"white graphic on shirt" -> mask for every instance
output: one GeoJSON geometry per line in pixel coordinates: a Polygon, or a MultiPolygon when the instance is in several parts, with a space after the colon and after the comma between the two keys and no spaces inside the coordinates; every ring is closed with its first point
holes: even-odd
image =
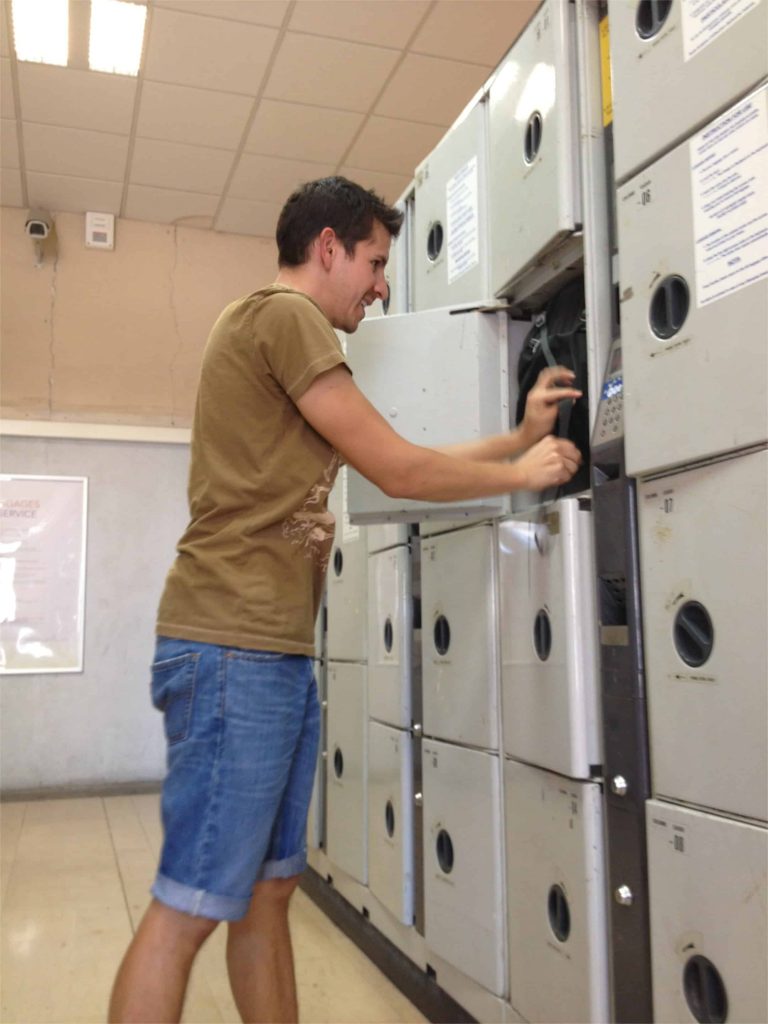
{"type": "Polygon", "coordinates": [[[282,523],[282,535],[293,545],[299,546],[303,549],[305,557],[314,560],[324,573],[327,568],[335,530],[335,517],[327,508],[328,495],[334,483],[340,464],[339,454],[334,451],[332,459],[322,476],[321,480],[312,486],[301,507],[282,523]]]}

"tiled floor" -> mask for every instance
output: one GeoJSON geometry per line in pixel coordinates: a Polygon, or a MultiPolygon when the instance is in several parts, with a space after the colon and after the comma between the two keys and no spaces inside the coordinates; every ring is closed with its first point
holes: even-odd
{"type": "MultiPolygon", "coordinates": [[[[147,903],[161,838],[157,796],[146,795],[1,804],[0,885],[2,896],[1,1021],[5,1024],[51,1024],[104,1022],[114,973],[147,903]]],[[[306,1024],[378,1024],[426,1020],[300,890],[293,899],[291,912],[301,1020],[306,1024]]],[[[186,1022],[235,1022],[239,1020],[229,989],[224,964],[225,926],[218,928],[201,952],[192,977],[184,1017],[186,1022]]]]}

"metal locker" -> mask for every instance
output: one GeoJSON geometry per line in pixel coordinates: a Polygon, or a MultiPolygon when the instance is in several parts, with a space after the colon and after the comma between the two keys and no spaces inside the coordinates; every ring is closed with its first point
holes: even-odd
{"type": "Polygon", "coordinates": [[[494,750],[499,746],[497,647],[498,643],[497,568],[493,526],[486,524],[427,539],[421,542],[422,609],[423,732],[428,736],[494,750]]]}
{"type": "Polygon", "coordinates": [[[609,1021],[608,936],[604,888],[605,874],[602,820],[602,797],[599,784],[574,781],[509,759],[505,761],[506,849],[510,980],[510,1003],[527,1020],[601,1023],[609,1021]]]}
{"type": "Polygon", "coordinates": [[[651,799],[646,805],[647,819],[654,1016],[657,1021],[670,1022],[707,1021],[732,1021],[747,1024],[761,1024],[768,1020],[768,964],[766,873],[768,861],[768,832],[764,828],[651,799]]]}
{"type": "MultiPolygon", "coordinates": [[[[470,311],[453,314],[447,309],[374,319],[361,324],[356,334],[347,338],[348,362],[362,391],[399,434],[414,443],[429,446],[450,445],[510,430],[510,405],[517,401],[517,379],[510,379],[509,366],[515,366],[529,325],[509,320],[507,313],[470,311]]],[[[351,470],[349,480],[350,514],[356,522],[415,522],[425,517],[452,519],[466,513],[479,517],[501,515],[509,506],[508,496],[449,503],[438,503],[386,497],[376,486],[351,470]]]]}
{"type": "Polygon", "coordinates": [[[613,110],[614,170],[616,181],[623,181],[689,135],[760,82],[768,73],[768,4],[763,0],[704,0],[694,3],[689,0],[632,0],[608,0],[613,110]]]}
{"type": "Polygon", "coordinates": [[[414,924],[414,809],[412,740],[410,734],[372,721],[369,725],[368,768],[368,865],[370,890],[398,920],[407,925],[414,924]]]}
{"type": "Polygon", "coordinates": [[[411,666],[413,617],[412,608],[410,553],[408,547],[401,546],[370,556],[368,562],[368,593],[368,712],[370,718],[401,728],[410,728],[412,724],[412,677],[411,666]]]}
{"type": "Polygon", "coordinates": [[[530,265],[547,253],[554,251],[580,227],[581,215],[574,18],[575,5],[557,0],[545,0],[492,79],[489,90],[489,207],[492,291],[499,296],[513,293],[515,282],[530,265]]]}
{"type": "Polygon", "coordinates": [[[641,483],[638,489],[639,543],[653,794],[743,816],[768,821],[768,712],[766,626],[768,619],[768,544],[765,525],[768,514],[768,454],[765,450],[641,483]]]}
{"type": "Polygon", "coordinates": [[[345,663],[330,663],[328,673],[327,750],[327,805],[326,809],[327,853],[330,861],[362,884],[367,884],[367,703],[365,666],[345,663]]]}
{"type": "Polygon", "coordinates": [[[413,309],[417,311],[471,303],[483,303],[492,300],[489,281],[487,194],[487,97],[483,96],[465,111],[430,154],[417,168],[415,174],[413,309]]]}
{"type": "Polygon", "coordinates": [[[403,523],[398,524],[392,523],[390,524],[373,524],[367,527],[368,551],[369,555],[394,547],[407,544],[409,537],[407,524],[403,523]]]}
{"type": "Polygon", "coordinates": [[[768,90],[765,86],[619,189],[617,203],[627,473],[640,476],[765,441],[768,431],[765,409],[765,382],[768,377],[768,347],[765,343],[765,325],[768,321],[768,239],[758,226],[768,218],[768,90]]]}
{"type": "Polygon", "coordinates": [[[425,939],[428,948],[494,994],[502,996],[506,993],[506,946],[502,865],[502,832],[500,808],[500,766],[498,756],[425,739],[422,749],[424,827],[425,939]]]}
{"type": "Polygon", "coordinates": [[[327,572],[327,624],[326,647],[328,660],[365,661],[367,656],[367,587],[368,561],[366,528],[350,523],[348,512],[348,470],[345,465],[339,472],[336,484],[329,497],[329,510],[334,514],[336,522],[334,544],[327,572]]]}
{"type": "Polygon", "coordinates": [[[546,506],[531,515],[512,518],[499,523],[499,542],[501,665],[504,753],[571,777],[588,779],[602,762],[600,728],[597,641],[597,617],[594,590],[595,578],[591,512],[587,502],[577,498],[565,498],[546,506]]]}

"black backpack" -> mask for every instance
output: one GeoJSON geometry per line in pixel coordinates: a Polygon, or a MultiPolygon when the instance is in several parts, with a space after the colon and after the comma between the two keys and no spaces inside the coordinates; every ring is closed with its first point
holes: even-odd
{"type": "Polygon", "coordinates": [[[548,366],[562,365],[576,372],[574,386],[582,391],[582,397],[575,401],[565,400],[561,402],[553,435],[571,440],[581,452],[583,461],[575,476],[555,493],[547,493],[545,500],[584,490],[590,486],[590,438],[585,297],[583,278],[567,283],[548,303],[545,310],[534,318],[533,327],[524,341],[518,364],[518,380],[519,392],[516,410],[516,424],[523,420],[527,395],[535,383],[541,370],[548,366]]]}

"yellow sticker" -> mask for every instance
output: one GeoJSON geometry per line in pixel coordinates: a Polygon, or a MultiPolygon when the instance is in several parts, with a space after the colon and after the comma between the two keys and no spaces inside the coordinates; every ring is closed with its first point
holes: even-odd
{"type": "Polygon", "coordinates": [[[601,20],[599,28],[601,61],[602,108],[603,114],[603,126],[606,127],[612,123],[613,117],[610,52],[609,43],[609,31],[608,16],[601,20]]]}

